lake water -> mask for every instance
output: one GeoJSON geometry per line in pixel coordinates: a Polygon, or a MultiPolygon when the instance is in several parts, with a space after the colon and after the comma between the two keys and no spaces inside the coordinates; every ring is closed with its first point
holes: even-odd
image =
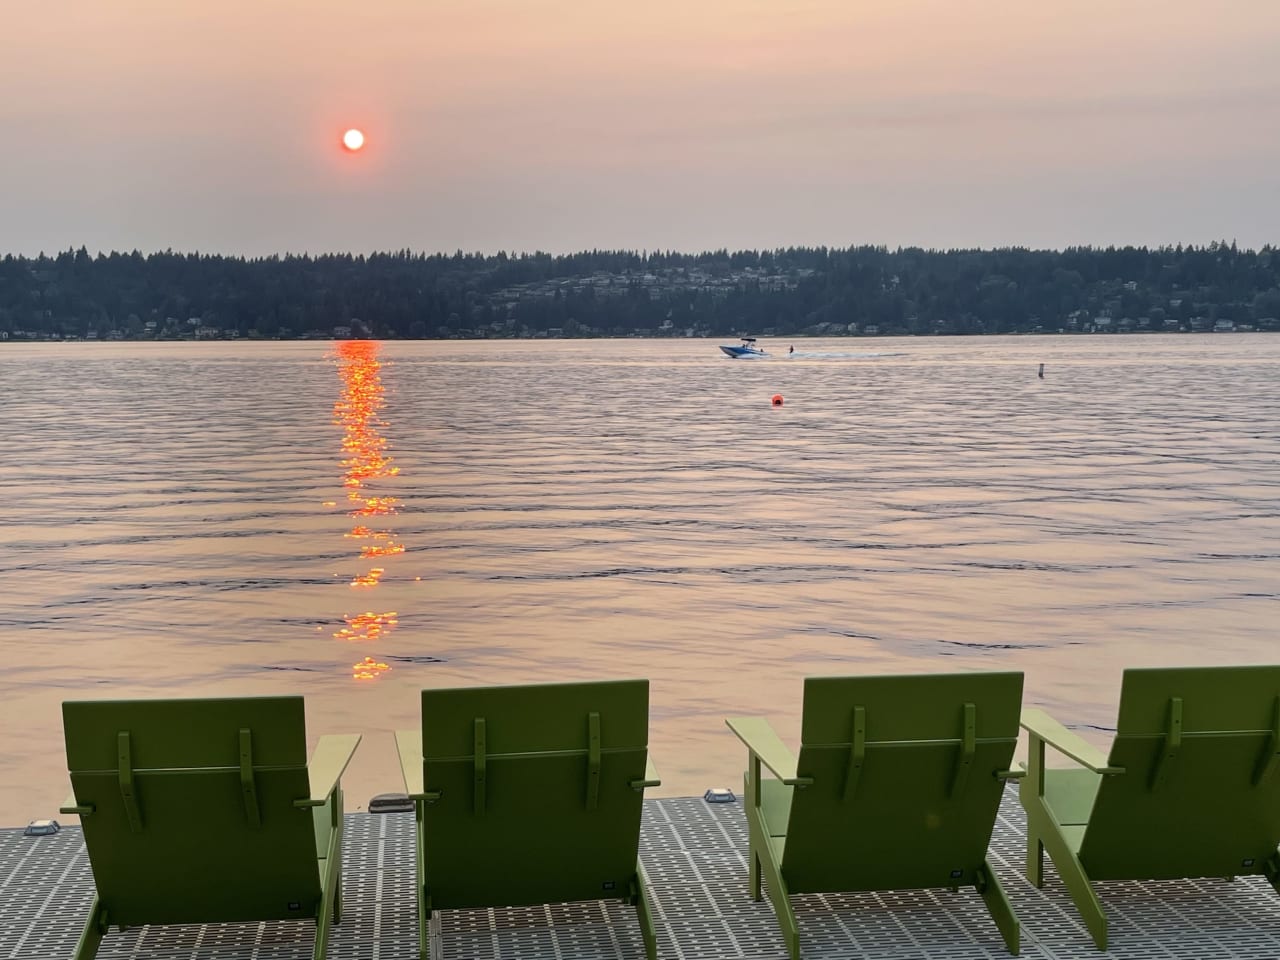
{"type": "Polygon", "coordinates": [[[346,781],[350,809],[362,809],[374,793],[401,790],[391,731],[416,725],[422,687],[640,676],[651,678],[651,748],[668,796],[698,794],[711,785],[739,786],[745,751],[723,725],[724,716],[764,712],[794,746],[805,675],[1008,668],[1026,671],[1026,703],[1046,707],[1096,742],[1106,743],[1124,666],[1277,662],[1280,647],[1280,335],[795,340],[797,355],[741,362],[719,356],[715,341],[4,344],[0,351],[0,484],[6,507],[0,544],[0,825],[54,815],[67,790],[59,705],[63,699],[299,693],[307,697],[308,733],[365,733],[346,781]]]}

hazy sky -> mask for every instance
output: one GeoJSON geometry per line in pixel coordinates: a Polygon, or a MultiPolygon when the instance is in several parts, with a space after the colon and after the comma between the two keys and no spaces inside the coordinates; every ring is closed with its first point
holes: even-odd
{"type": "Polygon", "coordinates": [[[862,244],[953,246],[1200,243],[1229,238],[1251,247],[1280,242],[1280,0],[644,0],[47,0],[0,0],[0,252],[169,248],[253,255],[285,251],[679,249],[862,244]],[[369,144],[358,156],[342,152],[338,139],[348,125],[364,129],[369,144]]]}

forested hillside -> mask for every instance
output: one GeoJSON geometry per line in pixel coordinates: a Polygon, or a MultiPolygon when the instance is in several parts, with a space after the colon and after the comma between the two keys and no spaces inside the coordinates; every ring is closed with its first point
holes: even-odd
{"type": "Polygon", "coordinates": [[[88,337],[96,339],[373,336],[383,338],[617,336],[976,334],[1027,332],[1112,332],[1280,329],[1280,255],[1274,247],[1242,251],[1233,244],[1215,243],[1203,247],[950,250],[855,248],[808,248],[691,254],[594,251],[571,254],[424,255],[407,251],[370,255],[286,256],[252,259],[173,252],[89,254],[84,248],[36,258],[7,256],[0,260],[0,338],[88,337]]]}

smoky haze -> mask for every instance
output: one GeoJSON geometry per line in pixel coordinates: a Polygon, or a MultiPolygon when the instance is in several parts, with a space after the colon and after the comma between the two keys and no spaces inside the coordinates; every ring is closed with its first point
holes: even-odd
{"type": "Polygon", "coordinates": [[[1280,209],[1280,6],[1271,0],[1040,4],[817,0],[782,4],[752,0],[591,4],[561,0],[388,0],[367,6],[329,0],[176,4],[153,0],[12,5],[0,45],[0,252],[35,254],[84,245],[91,251],[176,249],[236,254],[389,250],[737,249],[803,245],[1034,246],[1190,243],[1231,240],[1252,248],[1276,241],[1280,209]],[[357,156],[341,150],[340,135],[351,125],[364,129],[369,143],[357,156]]]}

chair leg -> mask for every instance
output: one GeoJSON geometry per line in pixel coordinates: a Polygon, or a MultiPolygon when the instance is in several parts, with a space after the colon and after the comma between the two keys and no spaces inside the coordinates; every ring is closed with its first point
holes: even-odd
{"type": "Polygon", "coordinates": [[[770,859],[765,865],[768,872],[767,883],[770,900],[774,908],[791,960],[799,960],[800,956],[799,934],[798,927],[785,882],[775,864],[770,859]]]}
{"type": "Polygon", "coordinates": [[[799,960],[800,952],[798,927],[785,882],[781,873],[780,863],[776,860],[765,836],[760,842],[753,831],[750,844],[756,849],[750,854],[757,863],[759,871],[764,874],[764,879],[770,901],[775,911],[791,960],[799,960]]]}
{"type": "Polygon", "coordinates": [[[638,860],[636,877],[633,881],[634,887],[634,900],[646,953],[647,960],[656,960],[657,956],[656,934],[650,907],[647,875],[638,860]]]}
{"type": "Polygon", "coordinates": [[[1280,849],[1263,864],[1263,872],[1265,877],[1279,894],[1280,892],[1280,849]]]}
{"type": "Polygon", "coordinates": [[[749,772],[745,778],[744,805],[749,831],[749,858],[752,875],[750,879],[751,893],[756,900],[760,899],[760,880],[763,872],[769,898],[775,911],[791,960],[799,960],[800,952],[798,928],[785,883],[781,874],[780,864],[775,858],[761,809],[756,803],[756,786],[749,772]]]}
{"type": "Polygon", "coordinates": [[[754,804],[754,791],[749,772],[744,775],[744,807],[749,823],[749,893],[752,899],[757,902],[762,899],[761,876],[761,864],[756,848],[755,836],[757,831],[750,826],[754,804]]]}
{"type": "Polygon", "coordinates": [[[313,960],[325,960],[331,920],[332,900],[330,893],[326,891],[322,898],[316,919],[316,929],[313,952],[313,960]]]}
{"type": "Polygon", "coordinates": [[[340,910],[340,865],[336,862],[342,855],[331,840],[329,854],[326,860],[321,901],[316,912],[316,927],[313,960],[324,960],[331,926],[340,910]]]}
{"type": "Polygon", "coordinates": [[[420,936],[419,955],[420,960],[429,960],[430,926],[431,913],[430,898],[426,891],[424,834],[425,818],[425,802],[421,800],[415,801],[416,839],[415,873],[417,897],[419,936],[420,936]]]}
{"type": "Polygon", "coordinates": [[[1010,953],[1017,956],[1020,951],[1020,925],[989,861],[984,861],[983,866],[978,873],[975,885],[998,928],[1010,953]]]}
{"type": "Polygon", "coordinates": [[[1029,882],[1037,888],[1042,888],[1044,883],[1043,868],[1044,846],[1040,838],[1028,823],[1027,836],[1026,867],[1026,875],[1029,882]]]}
{"type": "Polygon", "coordinates": [[[316,913],[316,929],[313,960],[324,960],[332,924],[338,923],[341,915],[341,891],[343,812],[341,787],[336,787],[326,803],[329,831],[322,881],[322,897],[316,913]]]}
{"type": "Polygon", "coordinates": [[[1106,916],[1100,901],[1093,890],[1087,874],[1075,853],[1069,848],[1059,833],[1051,832],[1044,835],[1043,840],[1046,850],[1066,888],[1098,950],[1106,950],[1108,941],[1108,926],[1106,916]]]}
{"type": "Polygon", "coordinates": [[[336,868],[333,880],[333,904],[332,921],[335,926],[341,922],[343,899],[342,874],[342,860],[344,821],[343,793],[340,786],[336,790],[335,805],[333,822],[335,834],[334,847],[332,855],[334,859],[336,868]]]}
{"type": "MultiPolygon", "coordinates": [[[[1043,757],[1044,745],[1042,741],[1035,741],[1030,749],[1028,772],[1018,786],[1019,800],[1025,814],[1027,843],[1025,872],[1028,880],[1036,888],[1042,888],[1044,879],[1043,870],[1044,851],[1042,820],[1051,821],[1051,815],[1046,808],[1043,793],[1043,757]]],[[[1049,830],[1054,829],[1050,821],[1049,830]]]]}
{"type": "Polygon", "coordinates": [[[75,960],[92,960],[96,955],[103,936],[108,931],[108,922],[106,911],[97,895],[95,894],[87,921],[76,949],[75,960]]]}

